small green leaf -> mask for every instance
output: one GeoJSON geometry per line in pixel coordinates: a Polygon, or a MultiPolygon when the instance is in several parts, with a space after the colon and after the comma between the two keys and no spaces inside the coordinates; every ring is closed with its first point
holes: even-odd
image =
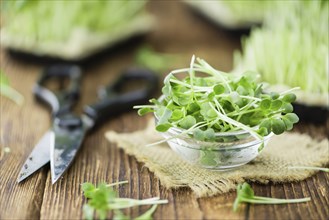
{"type": "Polygon", "coordinates": [[[200,130],[202,129],[197,128],[193,130],[193,136],[196,140],[203,141],[205,140],[205,136],[204,131],[200,130]]]}
{"type": "Polygon", "coordinates": [[[192,113],[196,112],[200,110],[200,107],[197,103],[193,102],[194,103],[190,103],[187,108],[187,110],[191,113],[192,113]]]}
{"type": "Polygon", "coordinates": [[[272,131],[271,130],[271,120],[270,119],[266,119],[262,121],[259,127],[262,128],[263,127],[264,129],[265,127],[268,132],[272,131]]]}
{"type": "Polygon", "coordinates": [[[138,110],[138,115],[141,116],[142,116],[150,112],[153,112],[154,110],[150,108],[142,108],[138,110]]]}
{"type": "Polygon", "coordinates": [[[216,157],[216,152],[211,150],[205,149],[206,150],[201,150],[201,154],[200,163],[205,166],[216,166],[217,164],[216,159],[215,161],[216,157]]]}
{"type": "Polygon", "coordinates": [[[84,193],[84,196],[87,198],[91,198],[95,189],[95,186],[92,184],[88,182],[82,184],[82,189],[84,193]]]}
{"type": "Polygon", "coordinates": [[[217,117],[217,114],[215,110],[211,109],[210,108],[207,112],[207,114],[206,114],[208,118],[213,118],[217,117]]]}
{"type": "Polygon", "coordinates": [[[289,113],[293,112],[293,108],[292,104],[288,103],[284,103],[283,106],[283,112],[285,113],[289,113]]]}
{"type": "Polygon", "coordinates": [[[282,120],[284,123],[287,131],[291,130],[293,128],[293,124],[290,120],[285,117],[282,117],[282,120]]]}
{"type": "Polygon", "coordinates": [[[208,128],[205,132],[204,130],[205,139],[208,141],[214,141],[215,139],[215,132],[212,128],[208,128]]]}
{"type": "Polygon", "coordinates": [[[215,86],[214,86],[213,90],[216,95],[217,95],[221,94],[225,92],[225,87],[223,85],[219,84],[215,86]]]}
{"type": "Polygon", "coordinates": [[[208,102],[201,104],[200,109],[200,114],[205,117],[207,117],[207,113],[210,108],[211,110],[211,108],[208,102]]]}
{"type": "Polygon", "coordinates": [[[284,98],[283,96],[282,101],[286,102],[291,103],[297,100],[295,99],[297,98],[295,94],[291,93],[288,94],[284,95],[284,98]]]}
{"type": "Polygon", "coordinates": [[[166,124],[159,124],[156,126],[156,130],[160,132],[165,132],[170,128],[173,126],[169,123],[164,123],[166,124]]]}
{"type": "Polygon", "coordinates": [[[245,183],[242,184],[240,191],[240,195],[241,195],[247,198],[250,198],[254,196],[254,192],[250,185],[249,184],[245,182],[245,183]]]}
{"type": "Polygon", "coordinates": [[[191,103],[192,101],[192,96],[180,96],[182,97],[178,97],[178,104],[182,106],[185,106],[191,103]]]}
{"type": "Polygon", "coordinates": [[[265,99],[261,101],[260,104],[260,108],[264,110],[266,110],[270,108],[271,106],[271,100],[267,99],[265,99]]]}
{"type": "Polygon", "coordinates": [[[262,136],[265,136],[269,134],[268,129],[265,127],[260,127],[257,132],[259,134],[262,136]]]}
{"type": "Polygon", "coordinates": [[[299,120],[298,116],[294,113],[289,113],[283,116],[283,117],[287,119],[294,124],[298,122],[299,120]]]}
{"type": "Polygon", "coordinates": [[[283,133],[286,129],[284,122],[280,119],[276,119],[274,118],[271,120],[272,124],[272,130],[274,134],[278,135],[283,133]]]}
{"type": "Polygon", "coordinates": [[[271,104],[271,110],[276,111],[280,109],[282,105],[283,104],[281,100],[275,99],[277,100],[272,101],[271,104]]]}
{"type": "Polygon", "coordinates": [[[166,85],[162,88],[162,92],[165,96],[169,97],[171,94],[171,86],[167,85],[166,85]]]}
{"type": "Polygon", "coordinates": [[[84,192],[89,191],[91,191],[95,189],[95,186],[91,183],[87,182],[82,184],[82,189],[84,192]]]}
{"type": "Polygon", "coordinates": [[[271,92],[270,95],[273,100],[275,100],[279,98],[280,96],[280,94],[276,92],[271,92]]]}
{"type": "Polygon", "coordinates": [[[189,115],[184,118],[183,119],[179,124],[182,128],[187,129],[188,129],[194,125],[196,124],[196,120],[193,116],[189,115]]]}
{"type": "Polygon", "coordinates": [[[175,109],[172,114],[171,119],[175,121],[176,121],[182,118],[183,116],[183,111],[179,109],[175,109]]]}
{"type": "Polygon", "coordinates": [[[156,112],[156,114],[159,119],[159,124],[162,124],[167,123],[170,118],[171,118],[172,112],[169,108],[162,106],[164,107],[159,108],[156,112]]]}

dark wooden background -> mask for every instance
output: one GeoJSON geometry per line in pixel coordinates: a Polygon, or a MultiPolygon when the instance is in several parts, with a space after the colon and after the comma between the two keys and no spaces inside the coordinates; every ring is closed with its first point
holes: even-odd
{"type": "MultiPolygon", "coordinates": [[[[312,197],[309,203],[281,205],[243,205],[237,214],[232,211],[232,204],[236,196],[235,192],[208,198],[198,198],[188,189],[166,189],[162,187],[158,179],[145,167],[134,158],[127,155],[105,139],[104,133],[109,130],[124,132],[134,131],[144,127],[147,119],[140,117],[134,112],[125,113],[111,120],[87,136],[73,164],[64,177],[54,185],[51,184],[49,166],[45,167],[21,184],[16,183],[17,176],[24,161],[42,135],[50,127],[50,116],[48,111],[34,100],[31,91],[41,69],[47,64],[41,60],[35,59],[25,59],[9,56],[2,48],[0,53],[1,69],[10,77],[11,85],[24,95],[25,101],[22,106],[18,106],[6,98],[1,97],[1,119],[0,123],[1,141],[0,172],[0,219],[83,219],[82,206],[86,202],[83,196],[80,184],[87,181],[97,183],[105,181],[109,183],[121,180],[128,180],[130,184],[119,187],[119,196],[124,197],[143,199],[157,196],[169,200],[169,204],[159,206],[154,215],[154,219],[329,219],[329,173],[320,173],[304,181],[292,183],[260,185],[251,184],[257,195],[282,198],[291,198],[312,197]],[[11,151],[7,153],[2,152],[5,147],[9,147],[11,151]]],[[[155,15],[158,23],[155,30],[144,37],[130,41],[118,47],[95,58],[84,65],[84,75],[81,101],[78,108],[95,100],[97,88],[112,80],[124,69],[134,64],[134,56],[136,49],[144,43],[150,44],[158,51],[178,54],[182,57],[176,67],[184,67],[189,65],[192,54],[205,59],[215,67],[228,72],[232,67],[232,55],[234,50],[240,47],[240,33],[229,32],[215,26],[191,11],[187,6],[180,2],[172,1],[152,1],[148,6],[149,11],[155,15]]],[[[300,123],[295,130],[320,138],[325,138],[328,133],[326,124],[314,125],[304,123],[300,123]]],[[[148,207],[140,207],[126,210],[126,214],[136,216],[145,211],[148,207]]]]}

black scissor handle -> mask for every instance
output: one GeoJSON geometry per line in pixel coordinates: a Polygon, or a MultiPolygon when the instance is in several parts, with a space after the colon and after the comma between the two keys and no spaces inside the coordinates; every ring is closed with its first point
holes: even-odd
{"type": "Polygon", "coordinates": [[[64,64],[50,66],[44,69],[40,77],[34,87],[33,92],[36,97],[50,106],[52,111],[53,116],[56,116],[65,113],[69,112],[70,110],[77,101],[79,97],[80,93],[81,70],[78,66],[74,65],[64,64]],[[66,88],[62,88],[58,91],[51,91],[50,89],[46,88],[46,84],[51,81],[56,80],[60,83],[65,83],[63,82],[68,79],[69,83],[66,88]]]}
{"type": "Polygon", "coordinates": [[[149,70],[143,69],[129,69],[122,74],[117,80],[102,91],[101,96],[101,100],[94,104],[86,106],[84,109],[85,114],[86,114],[93,119],[96,124],[106,119],[111,116],[118,114],[125,111],[131,110],[133,106],[147,102],[155,91],[157,87],[158,83],[158,78],[156,74],[149,70]],[[139,81],[141,80],[145,82],[145,86],[139,89],[124,93],[121,93],[121,89],[124,85],[128,86],[132,82],[137,80],[139,81]]]}

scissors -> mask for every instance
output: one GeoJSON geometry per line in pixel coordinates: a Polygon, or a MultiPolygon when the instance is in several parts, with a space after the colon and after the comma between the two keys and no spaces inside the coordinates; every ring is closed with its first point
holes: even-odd
{"type": "Polygon", "coordinates": [[[93,104],[85,106],[81,115],[77,115],[72,112],[72,109],[79,99],[80,93],[81,69],[75,65],[63,65],[50,66],[44,70],[34,87],[33,92],[37,99],[45,103],[50,106],[52,114],[52,125],[49,131],[45,133],[26,160],[22,167],[17,181],[21,182],[46,164],[50,161],[52,183],[54,184],[64,173],[68,169],[81,145],[86,134],[90,130],[108,119],[112,116],[131,109],[135,105],[143,102],[147,102],[157,87],[158,79],[156,75],[149,70],[141,69],[131,69],[124,72],[112,83],[98,93],[100,100],[93,104]],[[142,81],[144,86],[135,90],[122,92],[124,86],[129,87],[130,83],[137,80],[142,81]],[[48,89],[50,82],[54,82],[63,87],[55,91],[48,89]],[[65,87],[65,81],[70,83],[65,87]]]}

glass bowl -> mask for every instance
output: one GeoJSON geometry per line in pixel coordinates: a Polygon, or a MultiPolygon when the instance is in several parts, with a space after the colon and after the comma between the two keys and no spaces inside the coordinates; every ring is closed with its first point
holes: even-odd
{"type": "Polygon", "coordinates": [[[224,171],[230,169],[241,166],[253,160],[267,144],[270,138],[273,134],[272,133],[265,137],[264,140],[259,140],[250,135],[247,131],[242,130],[234,132],[223,132],[215,134],[216,140],[213,142],[207,142],[194,139],[192,135],[184,133],[183,129],[171,127],[167,132],[159,132],[167,141],[172,150],[178,154],[181,158],[194,165],[204,168],[215,170],[220,170],[224,171]]]}

